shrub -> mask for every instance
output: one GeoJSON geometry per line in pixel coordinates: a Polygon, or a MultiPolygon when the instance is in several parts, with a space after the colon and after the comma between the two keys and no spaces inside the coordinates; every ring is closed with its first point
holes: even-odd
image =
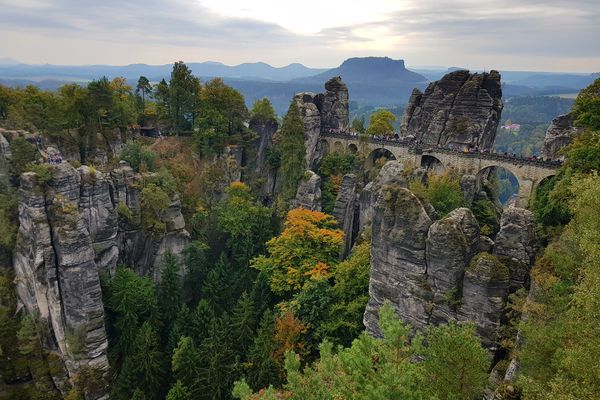
{"type": "Polygon", "coordinates": [[[128,162],[131,167],[137,172],[144,170],[153,171],[156,158],[156,154],[151,150],[147,148],[140,143],[135,141],[130,141],[125,144],[121,152],[120,158],[128,162]]]}

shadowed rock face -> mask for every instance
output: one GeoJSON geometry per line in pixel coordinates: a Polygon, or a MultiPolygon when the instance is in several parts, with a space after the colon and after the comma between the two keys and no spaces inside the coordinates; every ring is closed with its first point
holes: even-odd
{"type": "MultiPolygon", "coordinates": [[[[163,234],[151,234],[141,229],[140,212],[140,177],[125,163],[107,175],[84,166],[76,170],[67,162],[51,166],[52,178],[46,186],[39,182],[36,173],[22,174],[19,195],[19,230],[14,259],[18,297],[29,313],[38,314],[47,325],[51,334],[50,347],[60,354],[71,378],[83,366],[89,365],[104,373],[108,372],[107,345],[99,272],[113,273],[119,261],[128,265],[138,272],[158,280],[165,252],[169,251],[178,256],[190,239],[181,213],[179,199],[174,197],[171,206],[162,217],[168,231],[163,234]],[[131,218],[118,217],[117,208],[120,202],[130,210],[131,218]],[[80,349],[69,348],[69,337],[75,337],[82,345],[80,349]]],[[[64,389],[61,376],[52,376],[60,390],[64,389]]],[[[102,391],[86,396],[92,399],[104,397],[106,393],[102,391]]]]}
{"type": "Polygon", "coordinates": [[[358,218],[356,218],[357,211],[356,190],[357,177],[353,174],[347,174],[343,176],[332,214],[336,219],[340,227],[344,233],[344,246],[341,253],[341,257],[344,258],[348,256],[352,247],[353,239],[357,226],[358,218]]]}
{"type": "MultiPolygon", "coordinates": [[[[492,352],[497,348],[498,332],[509,292],[526,286],[529,268],[533,262],[533,221],[530,211],[517,208],[507,208],[502,218],[501,228],[495,242],[481,234],[478,223],[470,209],[460,208],[454,210],[442,219],[435,220],[436,213],[429,204],[419,199],[399,182],[381,184],[394,176],[403,176],[396,169],[401,168],[396,161],[386,163],[385,171],[372,183],[368,193],[370,198],[376,199],[362,223],[372,222],[370,297],[364,316],[364,323],[368,332],[377,336],[381,334],[377,321],[378,308],[387,300],[391,302],[400,318],[419,330],[430,324],[445,323],[449,321],[470,321],[475,324],[485,346],[492,352]]],[[[367,203],[366,193],[359,206],[367,203]]]]}
{"type": "Polygon", "coordinates": [[[271,198],[274,196],[276,180],[276,172],[269,164],[267,158],[269,150],[273,148],[273,136],[276,132],[278,128],[278,124],[276,120],[260,120],[252,119],[248,127],[257,134],[257,138],[250,147],[245,149],[246,167],[247,173],[244,174],[244,180],[254,180],[262,178],[265,180],[260,193],[263,198],[271,198]]]}
{"type": "Polygon", "coordinates": [[[296,196],[292,203],[293,208],[301,207],[313,211],[321,211],[321,179],[319,175],[310,170],[306,170],[304,178],[300,181],[297,191],[296,196]]]}
{"type": "Polygon", "coordinates": [[[557,117],[553,119],[546,132],[542,150],[542,154],[544,158],[555,160],[564,159],[564,155],[558,153],[559,151],[573,142],[573,137],[579,133],[580,129],[574,126],[574,116],[571,114],[565,114],[557,117]]]}
{"type": "Polygon", "coordinates": [[[403,117],[400,136],[414,136],[417,140],[427,144],[441,145],[474,146],[488,150],[492,148],[503,105],[501,98],[502,94],[500,80],[500,74],[496,71],[472,74],[465,70],[448,73],[441,80],[431,83],[424,92],[414,89],[403,117]]]}
{"type": "Polygon", "coordinates": [[[309,167],[314,167],[322,157],[323,155],[318,147],[319,143],[319,136],[322,130],[327,130],[332,129],[342,131],[346,131],[349,126],[349,98],[348,89],[339,76],[330,79],[325,85],[326,92],[318,94],[310,92],[305,92],[296,94],[293,99],[299,109],[304,125],[304,130],[306,153],[306,162],[309,167]]]}

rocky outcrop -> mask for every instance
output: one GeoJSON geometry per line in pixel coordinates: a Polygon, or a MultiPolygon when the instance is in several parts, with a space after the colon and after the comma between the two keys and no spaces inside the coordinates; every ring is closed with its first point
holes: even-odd
{"type": "Polygon", "coordinates": [[[463,199],[465,203],[470,205],[474,200],[477,192],[478,192],[478,181],[476,175],[463,175],[460,179],[460,184],[461,190],[463,194],[463,199]]]}
{"type": "Polygon", "coordinates": [[[260,196],[264,198],[271,198],[274,196],[276,180],[276,172],[268,160],[269,150],[273,148],[273,136],[276,132],[278,128],[278,124],[276,120],[251,119],[249,127],[257,136],[250,147],[245,148],[245,155],[247,172],[242,179],[255,182],[259,180],[260,192],[260,196]]]}
{"type": "MultiPolygon", "coordinates": [[[[22,175],[19,193],[19,229],[14,264],[19,299],[29,313],[39,316],[48,327],[48,346],[60,355],[71,378],[84,366],[91,366],[103,373],[108,372],[107,343],[99,276],[101,272],[113,273],[119,262],[129,265],[138,272],[158,280],[165,253],[169,251],[176,255],[180,254],[189,241],[189,235],[185,229],[179,198],[174,195],[171,206],[160,217],[166,228],[165,233],[150,232],[142,229],[140,205],[142,176],[135,173],[124,161],[110,173],[103,173],[85,165],[76,170],[68,162],[57,164],[47,164],[53,176],[47,183],[41,182],[39,176],[31,172],[22,175]]],[[[105,390],[86,396],[93,399],[104,397],[105,390]]],[[[56,385],[62,389],[63,376],[54,376],[56,385]]]]}
{"type": "Polygon", "coordinates": [[[533,214],[528,210],[521,208],[511,207],[504,210],[500,222],[500,230],[495,239],[493,254],[499,257],[502,262],[507,265],[510,271],[510,286],[512,292],[519,288],[528,286],[530,269],[533,263],[535,254],[534,243],[535,235],[533,214]]]}
{"type": "Polygon", "coordinates": [[[293,100],[299,109],[304,126],[304,130],[306,154],[306,162],[309,167],[314,168],[320,160],[324,154],[323,150],[320,146],[319,136],[322,131],[326,130],[347,131],[349,124],[349,98],[348,89],[339,76],[330,79],[325,85],[326,92],[318,94],[310,92],[299,93],[294,96],[293,100]]]}
{"type": "Polygon", "coordinates": [[[347,174],[343,176],[332,214],[336,219],[340,227],[344,233],[344,242],[341,257],[346,258],[350,252],[353,244],[354,237],[358,228],[356,214],[357,214],[356,189],[357,177],[353,174],[347,174]]]}
{"type": "Polygon", "coordinates": [[[8,185],[9,181],[9,163],[12,156],[10,145],[8,141],[0,131],[0,183],[5,184],[3,185],[8,185]]]}
{"type": "MultiPolygon", "coordinates": [[[[104,324],[104,316],[96,256],[86,218],[79,208],[81,197],[81,176],[69,163],[52,166],[53,177],[45,188],[35,173],[24,173],[21,179],[19,210],[20,225],[14,259],[18,296],[30,314],[38,315],[48,326],[51,333],[51,347],[60,352],[70,376],[74,375],[81,366],[89,365],[104,373],[108,371],[107,349],[108,345],[104,324]]],[[[91,397],[98,398],[104,396],[103,392],[91,397]]]]}
{"type": "Polygon", "coordinates": [[[400,135],[404,137],[413,136],[417,142],[445,146],[475,146],[488,151],[492,148],[503,105],[500,75],[496,70],[488,73],[471,73],[465,70],[459,70],[445,75],[441,80],[431,83],[424,92],[414,89],[404,114],[402,122],[400,135]]]}
{"type": "Polygon", "coordinates": [[[462,290],[464,274],[467,267],[473,256],[478,253],[480,237],[479,226],[472,212],[467,208],[460,208],[451,212],[444,218],[432,224],[427,234],[426,245],[427,281],[433,295],[433,307],[431,317],[431,323],[437,323],[455,319],[454,312],[462,290]]]}
{"type": "MultiPolygon", "coordinates": [[[[533,261],[533,220],[530,211],[514,208],[506,209],[502,218],[501,228],[495,242],[480,233],[479,225],[471,210],[467,208],[455,209],[442,219],[436,220],[428,205],[398,183],[378,185],[387,178],[383,172],[371,185],[370,195],[376,199],[372,209],[371,276],[369,290],[370,298],[364,314],[364,322],[368,332],[375,335],[381,334],[376,322],[377,311],[385,300],[390,300],[400,318],[416,329],[421,329],[430,324],[438,324],[450,321],[469,321],[475,324],[485,346],[492,352],[497,349],[498,332],[509,293],[520,287],[526,287],[529,268],[533,261]]],[[[388,168],[392,171],[400,166],[390,161],[388,168]]]]}
{"type": "Polygon", "coordinates": [[[296,208],[301,207],[310,210],[317,211],[321,211],[321,179],[319,175],[310,170],[307,170],[298,187],[295,199],[292,202],[292,207],[296,208]]]}
{"type": "Polygon", "coordinates": [[[432,292],[427,284],[426,245],[427,234],[432,221],[418,198],[407,189],[395,184],[383,186],[377,197],[373,211],[371,253],[371,265],[369,289],[370,298],[365,310],[364,323],[368,332],[377,336],[381,334],[377,321],[378,310],[385,300],[389,300],[402,320],[418,328],[423,328],[428,324],[431,308],[432,292]]]}
{"type": "Polygon", "coordinates": [[[509,293],[509,272],[507,267],[495,257],[487,253],[481,253],[478,257],[474,258],[465,273],[462,290],[461,304],[459,310],[459,320],[468,321],[474,323],[485,347],[495,352],[497,346],[497,339],[503,313],[509,293]]]}
{"type": "Polygon", "coordinates": [[[573,114],[564,114],[553,119],[546,132],[542,149],[543,158],[554,160],[564,160],[564,155],[559,153],[561,149],[567,146],[573,142],[573,138],[580,132],[580,129],[574,126],[574,122],[575,118],[573,114]]]}
{"type": "Polygon", "coordinates": [[[362,230],[369,225],[370,225],[373,219],[373,208],[377,199],[377,197],[382,187],[389,184],[395,184],[403,187],[407,187],[407,180],[404,173],[404,165],[396,160],[390,160],[382,167],[377,176],[373,181],[368,183],[362,190],[359,195],[359,230],[362,230]]]}

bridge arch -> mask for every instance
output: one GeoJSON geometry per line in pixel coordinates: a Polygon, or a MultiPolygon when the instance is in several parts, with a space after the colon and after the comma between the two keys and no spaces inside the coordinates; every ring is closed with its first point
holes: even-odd
{"type": "Polygon", "coordinates": [[[396,160],[395,156],[389,149],[383,148],[376,148],[370,152],[365,161],[365,169],[367,173],[368,180],[372,180],[376,177],[380,170],[387,161],[392,160],[396,160]]]}
{"type": "Polygon", "coordinates": [[[351,142],[348,146],[348,151],[353,154],[356,154],[358,151],[358,146],[356,144],[352,143],[351,142]]]}
{"type": "MultiPolygon", "coordinates": [[[[519,175],[515,173],[510,169],[500,165],[488,165],[479,170],[477,174],[477,181],[479,189],[483,189],[483,180],[486,179],[495,183],[497,188],[497,193],[495,193],[500,203],[505,204],[515,196],[522,197],[523,193],[521,189],[524,183],[523,179],[519,179],[519,175]]],[[[529,198],[529,192],[525,197],[529,198]]]]}
{"type": "Polygon", "coordinates": [[[344,151],[344,147],[341,141],[335,141],[333,145],[333,152],[340,153],[344,151]]]}
{"type": "Polygon", "coordinates": [[[444,173],[446,169],[444,165],[440,159],[432,155],[425,154],[421,156],[420,167],[439,175],[444,173]]]}
{"type": "Polygon", "coordinates": [[[330,153],[330,145],[328,140],[324,139],[320,139],[318,143],[318,149],[321,155],[322,154],[324,156],[330,153]]]}

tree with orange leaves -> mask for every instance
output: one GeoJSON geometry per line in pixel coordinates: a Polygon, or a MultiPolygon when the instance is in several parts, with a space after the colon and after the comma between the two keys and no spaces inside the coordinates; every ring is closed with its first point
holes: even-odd
{"type": "Polygon", "coordinates": [[[288,212],[283,231],[280,235],[267,242],[268,255],[255,258],[252,262],[252,266],[267,275],[271,289],[276,293],[282,295],[289,295],[303,288],[306,282],[330,278],[333,268],[338,264],[340,248],[343,241],[343,232],[337,228],[337,223],[333,217],[321,212],[298,208],[288,212]]]}

